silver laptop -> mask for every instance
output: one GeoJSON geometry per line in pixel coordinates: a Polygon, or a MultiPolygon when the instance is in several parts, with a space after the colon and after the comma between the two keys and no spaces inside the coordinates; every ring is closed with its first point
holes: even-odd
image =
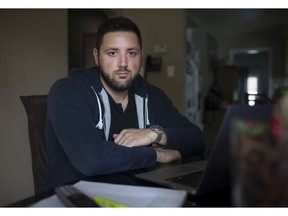
{"type": "Polygon", "coordinates": [[[207,160],[192,162],[172,167],[164,168],[146,172],[134,175],[138,178],[164,186],[172,188],[185,190],[192,195],[199,195],[211,192],[222,187],[229,186],[230,182],[230,146],[230,132],[233,120],[236,118],[245,118],[268,121],[270,116],[272,106],[268,104],[263,105],[249,106],[237,105],[229,106],[226,111],[219,130],[211,152],[207,160]]]}

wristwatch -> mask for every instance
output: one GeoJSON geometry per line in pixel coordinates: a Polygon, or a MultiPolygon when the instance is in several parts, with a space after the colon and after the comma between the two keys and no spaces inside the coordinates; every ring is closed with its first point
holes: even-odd
{"type": "Polygon", "coordinates": [[[151,125],[150,128],[152,131],[156,132],[157,136],[156,141],[155,139],[154,143],[158,144],[160,141],[162,137],[163,133],[163,128],[161,126],[157,125],[151,125]]]}

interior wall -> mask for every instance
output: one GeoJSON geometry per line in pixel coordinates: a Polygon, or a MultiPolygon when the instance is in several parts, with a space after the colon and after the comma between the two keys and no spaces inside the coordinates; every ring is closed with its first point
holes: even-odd
{"type": "Polygon", "coordinates": [[[269,33],[265,34],[257,34],[239,35],[235,35],[232,37],[220,37],[219,40],[220,44],[219,49],[219,54],[220,58],[224,59],[227,65],[231,63],[230,56],[230,52],[231,50],[240,49],[244,49],[261,48],[272,47],[271,39],[269,33]]]}
{"type": "Polygon", "coordinates": [[[67,11],[58,9],[57,10],[41,9],[1,9],[0,14],[0,63],[1,67],[0,78],[0,99],[1,103],[0,110],[0,196],[0,206],[6,205],[30,196],[34,194],[29,140],[28,138],[27,117],[23,106],[20,101],[19,96],[22,95],[47,94],[50,87],[55,80],[59,78],[67,75],[68,67],[67,44],[67,11]]]}

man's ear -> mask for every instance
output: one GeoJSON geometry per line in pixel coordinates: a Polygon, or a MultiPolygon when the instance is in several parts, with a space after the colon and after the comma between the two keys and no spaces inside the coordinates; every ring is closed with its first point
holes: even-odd
{"type": "Polygon", "coordinates": [[[94,60],[97,66],[99,65],[98,59],[99,57],[98,50],[95,48],[93,48],[93,52],[94,60]]]}

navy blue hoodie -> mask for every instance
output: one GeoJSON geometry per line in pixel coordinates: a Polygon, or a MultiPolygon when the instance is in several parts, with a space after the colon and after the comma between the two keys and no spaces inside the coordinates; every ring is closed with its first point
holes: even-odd
{"type": "MultiPolygon", "coordinates": [[[[97,68],[89,69],[76,69],[72,70],[69,76],[56,81],[49,91],[46,130],[46,143],[48,154],[44,183],[42,191],[50,189],[85,177],[106,174],[151,167],[156,166],[156,152],[150,147],[126,147],[107,141],[109,133],[111,116],[109,107],[110,107],[107,93],[102,86],[97,68]]],[[[161,125],[165,131],[167,138],[167,143],[164,148],[176,149],[185,157],[191,155],[198,155],[204,152],[205,146],[204,136],[200,129],[190,122],[178,112],[164,92],[158,88],[148,83],[139,75],[133,85],[135,93],[135,99],[139,128],[145,128],[155,124],[161,125]]]]}

